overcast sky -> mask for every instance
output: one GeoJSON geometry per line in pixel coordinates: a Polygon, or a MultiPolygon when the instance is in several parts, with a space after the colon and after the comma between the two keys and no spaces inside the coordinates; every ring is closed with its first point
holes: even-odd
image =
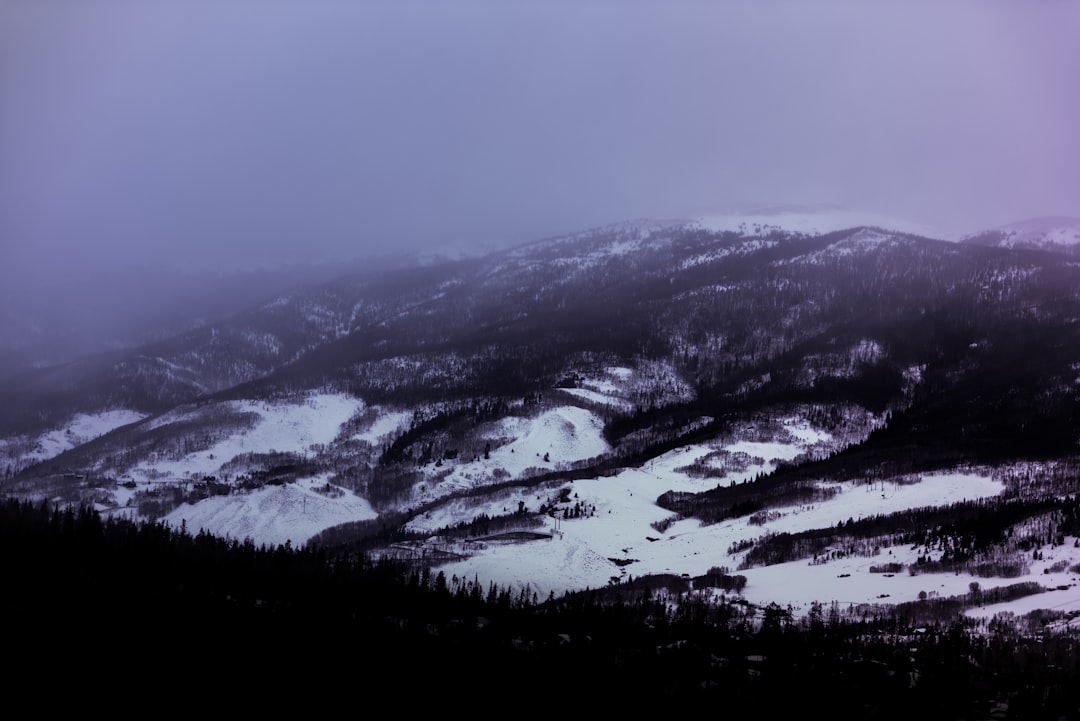
{"type": "Polygon", "coordinates": [[[709,214],[748,202],[833,203],[891,215],[957,232],[1046,214],[1080,215],[1080,2],[757,1],[735,2],[466,1],[196,0],[0,0],[0,276],[32,283],[43,274],[129,263],[191,263],[224,267],[346,257],[399,249],[509,245],[625,219],[709,214]]]}

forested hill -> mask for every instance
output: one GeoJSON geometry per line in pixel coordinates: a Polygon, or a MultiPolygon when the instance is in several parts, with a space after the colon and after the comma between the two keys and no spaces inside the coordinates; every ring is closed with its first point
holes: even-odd
{"type": "Polygon", "coordinates": [[[1005,435],[1020,453],[1062,453],[1075,437],[1077,319],[1080,315],[1078,266],[1059,254],[937,241],[866,227],[817,236],[765,228],[755,232],[709,231],[691,224],[622,224],[473,259],[346,276],[333,282],[296,290],[224,321],[146,346],[33,370],[4,384],[0,423],[5,431],[23,433],[49,427],[74,413],[121,407],[156,414],[188,402],[217,398],[260,397],[327,385],[347,390],[370,403],[426,405],[487,398],[522,398],[609,364],[661,363],[669,375],[636,393],[634,414],[619,413],[610,429],[615,441],[643,423],[685,416],[785,402],[852,401],[873,409],[904,409],[907,431],[968,446],[959,452],[994,452],[1005,435]],[[688,394],[669,387],[676,378],[690,386],[688,394]],[[980,431],[959,436],[974,423],[980,431]]]}

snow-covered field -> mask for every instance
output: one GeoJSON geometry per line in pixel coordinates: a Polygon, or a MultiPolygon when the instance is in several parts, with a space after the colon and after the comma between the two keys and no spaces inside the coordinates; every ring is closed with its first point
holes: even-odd
{"type": "MultiPolygon", "coordinates": [[[[466,559],[440,566],[445,575],[519,588],[527,587],[540,596],[608,585],[612,581],[649,574],[700,575],[717,566],[748,578],[742,596],[754,604],[778,603],[802,614],[813,602],[849,604],[888,604],[969,593],[972,582],[984,590],[1030,580],[1050,588],[1068,587],[1009,603],[970,610],[968,614],[988,616],[1011,611],[1019,614],[1030,608],[1080,609],[1080,591],[1076,575],[1066,570],[1044,573],[1053,563],[1068,560],[1067,568],[1080,562],[1080,551],[1069,537],[1064,546],[1043,549],[1044,560],[1032,561],[1030,575],[1009,579],[982,578],[963,573],[913,575],[906,569],[895,574],[870,572],[871,566],[914,563],[920,551],[909,546],[882,547],[876,556],[851,556],[819,563],[803,560],[736,571],[746,553],[728,553],[733,544],[772,533],[794,532],[835,525],[840,521],[997,496],[1004,485],[982,473],[933,473],[914,483],[828,484],[840,492],[825,502],[780,509],[780,515],[760,525],[751,525],[745,517],[705,526],[695,519],[676,520],[661,532],[653,525],[674,515],[656,505],[657,496],[666,491],[703,491],[716,485],[716,479],[695,479],[677,470],[718,449],[713,444],[678,448],[636,469],[626,469],[613,476],[566,482],[571,503],[586,509],[584,518],[546,519],[542,529],[550,538],[515,544],[489,543],[466,559]]],[[[513,489],[480,505],[457,501],[412,521],[411,529],[435,531],[471,514],[503,515],[523,504],[531,511],[554,500],[559,489],[513,489]]],[[[729,453],[745,453],[757,462],[723,479],[723,483],[748,479],[826,439],[823,433],[793,419],[786,426],[794,443],[735,441],[721,447],[729,453]]],[[[542,439],[552,426],[531,427],[530,441],[540,447],[557,444],[542,439]]]]}
{"type": "Polygon", "coordinates": [[[315,394],[298,403],[275,403],[247,400],[231,402],[232,411],[257,414],[259,419],[255,427],[247,431],[231,435],[208,448],[174,460],[147,460],[134,467],[130,472],[131,477],[137,480],[153,479],[157,481],[197,479],[207,475],[217,475],[223,464],[244,453],[290,452],[304,454],[313,446],[332,442],[342,427],[364,405],[358,399],[342,394],[315,394]]]}
{"type": "Polygon", "coordinates": [[[33,438],[8,439],[0,440],[0,452],[18,445],[25,446],[27,450],[19,454],[20,465],[24,466],[50,459],[62,453],[101,436],[125,425],[137,422],[146,416],[133,410],[117,409],[93,414],[77,414],[68,420],[64,425],[33,438]]]}
{"type": "MultiPolygon", "coordinates": [[[[650,525],[673,515],[654,503],[665,490],[701,491],[716,484],[686,477],[673,469],[686,463],[693,450],[679,449],[636,469],[627,469],[614,476],[569,482],[572,502],[585,504],[593,515],[576,520],[548,519],[545,529],[553,538],[518,545],[490,546],[471,558],[442,567],[446,573],[470,579],[477,576],[515,587],[527,584],[541,595],[607,585],[611,579],[662,573],[700,575],[715,567],[728,567],[733,573],[745,554],[727,552],[735,542],[758,538],[767,533],[790,532],[835,525],[837,521],[1000,494],[1002,486],[989,478],[972,474],[929,476],[918,484],[893,486],[836,485],[842,491],[827,502],[783,509],[781,517],[755,527],[742,518],[706,526],[693,519],[677,520],[662,532],[650,525]]],[[[778,601],[799,608],[816,601],[882,602],[915,600],[920,590],[937,591],[942,595],[965,592],[972,577],[958,576],[937,581],[937,577],[869,574],[868,567],[891,562],[905,563],[916,558],[909,548],[883,548],[877,558],[848,558],[814,566],[805,561],[737,571],[749,579],[743,595],[754,602],[778,601]]],[[[760,443],[740,443],[731,448],[779,457],[794,457],[799,447],[760,443]]],[[[524,491],[509,496],[488,513],[515,508],[521,499],[533,510],[543,499],[524,491]]],[[[433,515],[428,521],[433,527],[445,520],[433,515]]],[[[745,477],[758,471],[754,466],[738,475],[745,477]]],[[[986,588],[993,586],[987,579],[979,579],[986,588]]]]}
{"type": "Polygon", "coordinates": [[[330,496],[315,489],[326,488],[327,477],[313,477],[296,483],[265,487],[249,493],[211,497],[193,505],[185,503],[171,512],[162,520],[175,527],[185,526],[192,534],[204,530],[214,535],[242,540],[249,538],[258,545],[278,546],[287,542],[297,548],[326,528],[343,523],[377,517],[369,502],[351,493],[340,491],[330,496]]]}
{"type": "Polygon", "coordinates": [[[395,433],[402,427],[407,426],[411,413],[404,411],[390,411],[386,412],[380,412],[374,421],[362,431],[354,435],[352,438],[374,444],[378,444],[386,435],[395,433]]]}

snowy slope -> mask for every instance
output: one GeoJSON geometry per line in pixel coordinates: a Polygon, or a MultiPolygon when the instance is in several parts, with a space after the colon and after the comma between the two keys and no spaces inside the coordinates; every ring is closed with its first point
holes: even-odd
{"type": "Polygon", "coordinates": [[[203,530],[216,536],[240,539],[250,539],[258,545],[277,546],[288,542],[297,548],[325,528],[343,523],[374,518],[378,515],[366,501],[351,493],[329,487],[326,478],[314,477],[297,483],[266,487],[249,493],[209,498],[193,505],[186,503],[175,509],[161,520],[175,527],[183,526],[193,534],[203,530]]]}
{"type": "Polygon", "coordinates": [[[118,409],[91,414],[76,414],[60,427],[30,438],[24,437],[0,439],[0,459],[7,456],[10,463],[18,467],[22,467],[53,458],[80,445],[102,436],[118,428],[142,420],[146,415],[132,410],[118,409]]]}
{"type": "MultiPolygon", "coordinates": [[[[650,574],[700,575],[719,566],[748,578],[742,596],[755,605],[775,602],[803,614],[813,602],[851,604],[897,603],[969,593],[972,582],[986,589],[1032,580],[1056,590],[1018,601],[969,611],[974,616],[1036,608],[1080,609],[1080,594],[1075,575],[1063,569],[1042,573],[1054,563],[1069,558],[1068,567],[1080,562],[1080,551],[1069,537],[1063,546],[1045,549],[1045,560],[1033,562],[1028,576],[1010,579],[978,578],[967,573],[926,574],[870,572],[871,567],[894,563],[912,565],[922,550],[906,546],[883,547],[874,556],[850,556],[817,564],[805,560],[735,571],[746,554],[729,550],[737,543],[771,534],[834,526],[840,521],[998,496],[1005,486],[982,471],[929,474],[917,482],[875,484],[822,482],[838,492],[827,501],[783,508],[766,522],[754,526],[744,517],[706,526],[694,519],[679,520],[655,504],[657,496],[666,490],[701,491],[716,485],[716,479],[693,478],[684,471],[694,461],[721,452],[744,454],[747,464],[719,481],[723,484],[742,481],[830,440],[827,434],[794,417],[785,423],[789,441],[741,440],[681,447],[634,469],[625,469],[613,476],[567,482],[559,488],[507,490],[481,504],[457,500],[413,520],[408,527],[415,531],[433,531],[475,514],[504,515],[522,505],[529,510],[554,503],[564,487],[570,500],[559,508],[578,506],[586,510],[582,518],[545,518],[544,538],[523,543],[504,543],[490,539],[461,550],[470,557],[439,566],[448,578],[477,579],[536,593],[539,597],[587,588],[598,588],[628,577],[650,574]]],[[[528,441],[514,447],[535,449],[563,447],[567,442],[567,426],[543,421],[520,429],[528,441]]]]}
{"type": "Polygon", "coordinates": [[[964,237],[965,242],[990,245],[1007,248],[1028,248],[1058,252],[1075,252],[1080,249],[1080,219],[1065,217],[1049,217],[1028,219],[964,237]]]}
{"type": "MultiPolygon", "coordinates": [[[[130,475],[136,479],[152,479],[156,481],[197,479],[207,475],[218,475],[223,465],[240,455],[247,453],[293,452],[303,454],[316,445],[330,443],[336,437],[344,423],[364,406],[357,399],[341,394],[314,394],[298,403],[285,403],[247,400],[231,402],[229,407],[236,412],[257,414],[258,420],[252,429],[229,436],[206,449],[191,453],[177,459],[146,459],[131,470],[130,475]]],[[[171,417],[166,419],[154,419],[157,423],[177,420],[171,417]]]]}
{"type": "Polygon", "coordinates": [[[428,471],[439,478],[439,484],[433,488],[424,483],[418,490],[419,500],[426,501],[460,490],[554,470],[572,462],[592,459],[611,450],[602,434],[603,422],[590,411],[574,406],[561,406],[547,411],[535,417],[510,417],[491,424],[484,435],[491,440],[492,450],[487,458],[468,459],[441,469],[430,466],[428,471]]]}
{"type": "MultiPolygon", "coordinates": [[[[552,538],[518,545],[491,545],[467,560],[444,565],[443,572],[467,578],[479,577],[514,587],[528,586],[542,596],[588,587],[596,588],[627,576],[665,573],[699,575],[718,565],[735,569],[745,554],[728,554],[731,544],[773,532],[791,532],[835,524],[840,520],[998,495],[1002,484],[976,474],[955,474],[927,477],[921,483],[880,488],[834,484],[841,492],[825,503],[783,509],[783,516],[756,527],[743,518],[707,526],[694,519],[676,520],[662,532],[652,525],[669,519],[673,515],[655,504],[657,496],[667,490],[701,491],[716,485],[716,479],[694,479],[677,470],[717,448],[708,445],[677,449],[636,469],[627,469],[614,476],[568,482],[571,500],[590,509],[588,517],[565,520],[548,519],[546,529],[552,538]]],[[[845,600],[872,603],[882,592],[897,596],[896,600],[914,600],[929,582],[927,576],[898,581],[865,571],[871,564],[911,560],[909,549],[882,549],[882,558],[849,558],[813,567],[801,562],[738,571],[749,579],[743,596],[755,602],[777,601],[802,606],[814,601],[845,600]],[[837,576],[847,572],[857,579],[837,587],[837,576]]],[[[720,481],[724,483],[748,479],[775,466],[775,460],[791,459],[822,439],[822,434],[791,422],[798,435],[795,444],[743,441],[727,444],[721,450],[745,453],[758,461],[720,481]]],[[[524,490],[511,493],[485,511],[492,515],[516,508],[519,500],[533,510],[551,494],[524,490]]],[[[412,523],[413,529],[442,526],[463,509],[451,508],[412,523]]],[[[971,579],[958,577],[948,587],[964,593],[971,579]]]]}
{"type": "Polygon", "coordinates": [[[947,239],[947,234],[928,226],[874,213],[833,206],[777,206],[713,215],[703,215],[692,221],[695,226],[715,232],[726,231],[747,235],[767,234],[775,230],[812,235],[822,234],[864,226],[874,227],[936,239],[947,239]]]}

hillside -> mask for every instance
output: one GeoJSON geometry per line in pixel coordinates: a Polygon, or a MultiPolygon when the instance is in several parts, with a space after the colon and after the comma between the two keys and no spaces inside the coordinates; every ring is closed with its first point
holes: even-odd
{"type": "Polygon", "coordinates": [[[218,321],[135,347],[85,355],[58,365],[24,367],[0,387],[0,466],[4,496],[93,506],[106,516],[144,519],[261,544],[362,551],[442,570],[450,577],[491,581],[544,597],[656,578],[693,579],[696,593],[728,593],[737,574],[741,599],[762,606],[774,601],[804,614],[816,603],[843,602],[850,609],[965,597],[961,612],[988,618],[1011,608],[971,602],[972,583],[986,595],[1028,579],[1035,608],[1053,608],[1064,624],[1080,606],[1073,569],[1080,561],[1080,528],[1073,512],[1080,427],[1080,267],[1063,253],[942,240],[880,225],[843,226],[854,216],[784,212],[734,218],[627,222],[479,256],[357,271],[283,291],[218,321]]]}
{"type": "Polygon", "coordinates": [[[1080,254],[1080,219],[1065,217],[1044,217],[1031,219],[976,233],[962,238],[963,242],[991,247],[1032,249],[1075,255],[1080,254]]]}
{"type": "MultiPolygon", "coordinates": [[[[891,618],[876,613],[851,619],[835,604],[817,605],[799,620],[777,603],[759,607],[734,596],[721,600],[669,599],[655,589],[681,580],[667,577],[540,601],[513,589],[356,556],[282,546],[269,548],[151,523],[102,517],[91,509],[49,509],[47,504],[7,501],[0,505],[0,564],[6,585],[0,604],[4,618],[17,619],[5,635],[5,649],[14,662],[6,677],[16,690],[63,687],[58,706],[82,704],[106,690],[168,698],[174,708],[194,711],[207,703],[259,712],[292,708],[329,713],[346,703],[407,701],[410,710],[436,712],[482,683],[510,701],[539,696],[578,710],[617,713],[652,706],[681,713],[713,707],[744,717],[826,713],[833,719],[1057,718],[1075,709],[1080,692],[1075,682],[1076,636],[1059,633],[1034,635],[1030,626],[1017,633],[1006,624],[936,623],[912,627],[907,603],[891,618]],[[143,663],[128,663],[121,655],[134,649],[131,633],[154,634],[163,646],[143,663]],[[279,679],[279,691],[267,693],[257,684],[270,673],[279,679]]],[[[738,578],[712,574],[712,583],[738,582],[738,578]]]]}

